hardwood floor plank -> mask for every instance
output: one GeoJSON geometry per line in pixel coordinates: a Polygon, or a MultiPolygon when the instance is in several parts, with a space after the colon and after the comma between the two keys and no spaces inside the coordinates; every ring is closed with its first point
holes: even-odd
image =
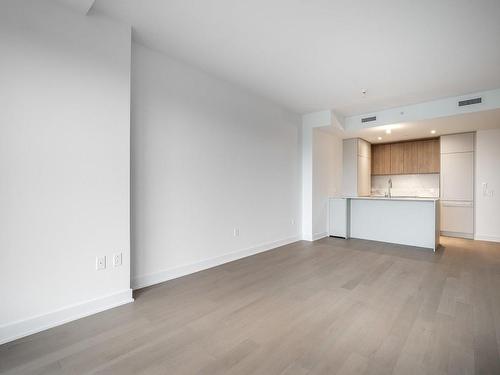
{"type": "Polygon", "coordinates": [[[363,240],[326,238],[311,243],[302,241],[134,292],[136,302],[85,318],[0,346],[0,374],[285,374],[500,374],[500,244],[442,237],[442,247],[435,253],[418,248],[363,240]]]}

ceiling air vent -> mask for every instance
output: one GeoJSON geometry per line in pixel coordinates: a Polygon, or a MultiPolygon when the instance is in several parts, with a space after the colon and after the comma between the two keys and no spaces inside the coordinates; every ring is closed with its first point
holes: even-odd
{"type": "Polygon", "coordinates": [[[459,101],[458,104],[459,107],[464,106],[476,104],[482,103],[482,98],[480,97],[476,98],[459,101]]]}
{"type": "Polygon", "coordinates": [[[363,123],[369,122],[376,121],[377,117],[376,119],[376,116],[374,116],[370,117],[362,118],[361,121],[363,123]]]}

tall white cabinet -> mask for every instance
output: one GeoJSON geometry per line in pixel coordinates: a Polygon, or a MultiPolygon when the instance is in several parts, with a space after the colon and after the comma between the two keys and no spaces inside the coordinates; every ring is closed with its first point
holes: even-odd
{"type": "Polygon", "coordinates": [[[441,179],[440,183],[441,201],[441,232],[443,235],[456,237],[473,238],[474,234],[474,146],[475,142],[474,133],[465,133],[461,134],[448,135],[441,137],[441,179]]]}
{"type": "Polygon", "coordinates": [[[353,197],[364,196],[369,196],[371,193],[371,144],[363,139],[357,138],[347,139],[343,141],[343,168],[342,191],[344,195],[353,197]]]}

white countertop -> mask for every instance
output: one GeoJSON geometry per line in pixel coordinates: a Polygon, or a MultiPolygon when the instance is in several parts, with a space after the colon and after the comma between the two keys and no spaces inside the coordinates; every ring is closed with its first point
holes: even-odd
{"type": "Polygon", "coordinates": [[[332,198],[339,198],[352,199],[373,200],[383,200],[396,201],[394,200],[403,201],[433,201],[431,202],[439,201],[439,198],[431,197],[395,197],[373,196],[358,197],[348,196],[341,196],[339,197],[329,197],[332,198]]]}

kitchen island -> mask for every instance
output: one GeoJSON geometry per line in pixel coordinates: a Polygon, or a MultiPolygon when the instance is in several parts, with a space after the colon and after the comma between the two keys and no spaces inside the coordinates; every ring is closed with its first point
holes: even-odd
{"type": "Polygon", "coordinates": [[[347,197],[330,199],[330,217],[329,221],[330,235],[334,235],[335,231],[332,227],[340,220],[335,220],[333,216],[345,215],[346,228],[345,233],[345,238],[355,238],[393,243],[428,248],[436,250],[439,244],[439,198],[379,197],[369,196],[371,197],[347,197]],[[332,207],[335,207],[333,200],[345,199],[345,213],[339,212],[332,207]]]}

